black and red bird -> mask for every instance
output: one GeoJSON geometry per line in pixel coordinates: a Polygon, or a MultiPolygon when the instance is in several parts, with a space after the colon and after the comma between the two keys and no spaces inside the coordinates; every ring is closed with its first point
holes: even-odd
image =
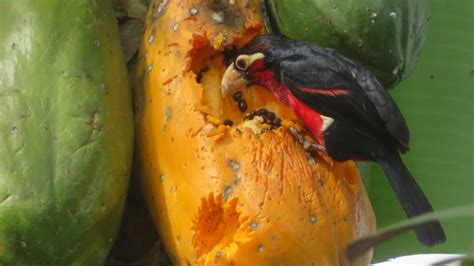
{"type": "MultiPolygon", "coordinates": [[[[400,152],[404,153],[409,150],[409,131],[405,121],[397,105],[375,76],[358,64],[333,50],[292,40],[276,35],[265,35],[256,37],[238,52],[237,56],[224,74],[221,91],[224,97],[238,89],[245,81],[261,85],[270,90],[274,96],[292,109],[318,141],[320,146],[336,161],[354,160],[368,160],[376,162],[381,165],[400,203],[408,217],[433,211],[432,206],[413,177],[400,158],[400,152]]],[[[414,229],[418,239],[422,244],[430,246],[447,241],[440,222],[435,220],[414,229]]]]}

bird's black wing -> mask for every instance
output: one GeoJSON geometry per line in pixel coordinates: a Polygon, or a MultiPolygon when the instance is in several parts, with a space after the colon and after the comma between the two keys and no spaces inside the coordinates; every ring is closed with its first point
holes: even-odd
{"type": "Polygon", "coordinates": [[[393,99],[376,78],[369,72],[363,69],[355,73],[357,82],[366,95],[374,105],[379,115],[385,123],[388,130],[400,143],[408,149],[410,136],[406,122],[397,105],[393,99]]]}
{"type": "Polygon", "coordinates": [[[322,51],[313,51],[310,58],[297,53],[296,56],[287,57],[276,63],[276,70],[279,74],[278,78],[287,85],[294,96],[323,115],[332,117],[337,120],[350,124],[354,127],[367,131],[377,135],[382,134],[386,130],[400,143],[402,151],[408,150],[409,134],[405,121],[394,101],[375,78],[367,71],[363,69],[350,60],[335,53],[331,50],[318,48],[322,51]]]}

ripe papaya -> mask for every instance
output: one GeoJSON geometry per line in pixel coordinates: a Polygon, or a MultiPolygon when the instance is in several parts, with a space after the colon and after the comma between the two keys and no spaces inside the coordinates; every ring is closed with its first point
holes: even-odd
{"type": "Polygon", "coordinates": [[[265,0],[272,27],[277,31],[291,38],[306,41],[333,48],[353,59],[363,64],[373,72],[386,88],[393,87],[408,76],[413,70],[425,40],[430,17],[429,0],[414,1],[410,0],[314,0],[265,0]]]}
{"type": "Polygon", "coordinates": [[[112,0],[94,1],[27,0],[23,1],[7,0],[0,2],[1,17],[0,46],[0,265],[102,265],[114,239],[120,222],[131,163],[133,140],[133,120],[130,90],[113,8],[112,0]]]}
{"type": "MultiPolygon", "coordinates": [[[[145,35],[140,48],[135,89],[135,113],[138,173],[151,214],[174,264],[179,265],[348,265],[345,253],[346,245],[353,239],[374,232],[375,218],[365,190],[353,162],[336,163],[323,154],[310,156],[288,131],[288,126],[299,127],[299,122],[291,111],[276,100],[264,88],[256,88],[241,91],[248,109],[230,99],[223,99],[220,95],[221,78],[232,57],[232,49],[241,47],[256,35],[265,33],[260,0],[242,1],[223,1],[186,0],[182,1],[152,1],[146,24],[145,35]],[[262,108],[270,110],[283,120],[278,128],[269,127],[258,114],[252,119],[244,119],[248,112],[262,108]]],[[[358,263],[362,265],[369,263],[371,256],[369,251],[358,263]]]]}

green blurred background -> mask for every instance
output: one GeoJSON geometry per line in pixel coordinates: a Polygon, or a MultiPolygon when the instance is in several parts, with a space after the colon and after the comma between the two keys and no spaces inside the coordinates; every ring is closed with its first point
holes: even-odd
{"type": "MultiPolygon", "coordinates": [[[[474,0],[431,0],[432,16],[427,38],[416,68],[410,76],[391,92],[404,114],[411,131],[411,152],[403,156],[405,162],[431,201],[436,211],[474,202],[474,42],[474,0]]],[[[381,245],[375,249],[374,262],[395,256],[419,253],[460,253],[474,248],[474,219],[442,222],[446,230],[448,243],[432,248],[424,248],[419,245],[413,233],[408,233],[381,245]]],[[[367,186],[377,218],[378,228],[406,219],[383,173],[377,165],[370,164],[367,186]]]]}

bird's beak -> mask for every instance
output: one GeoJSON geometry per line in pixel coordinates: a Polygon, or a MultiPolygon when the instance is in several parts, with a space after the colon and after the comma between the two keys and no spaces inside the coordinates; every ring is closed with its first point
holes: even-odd
{"type": "Polygon", "coordinates": [[[243,76],[240,72],[235,69],[234,64],[231,64],[224,73],[221,84],[221,93],[222,97],[226,97],[230,94],[232,94],[237,91],[243,86],[244,86],[249,83],[248,82],[243,76]]]}

